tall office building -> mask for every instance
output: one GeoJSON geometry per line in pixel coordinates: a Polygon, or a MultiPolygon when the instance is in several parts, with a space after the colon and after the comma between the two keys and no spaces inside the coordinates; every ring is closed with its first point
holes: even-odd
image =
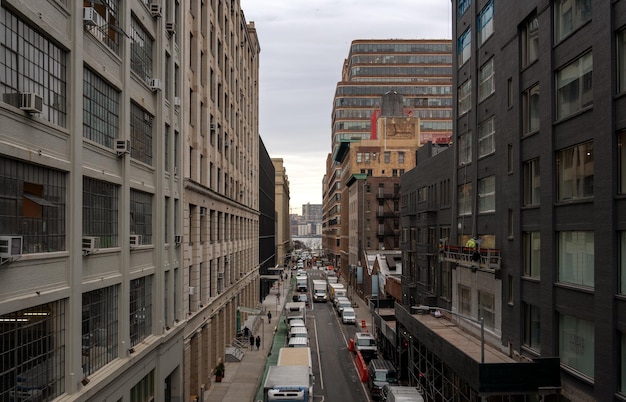
{"type": "MultiPolygon", "coordinates": [[[[342,81],[338,83],[333,101],[332,128],[332,151],[327,160],[327,167],[323,185],[323,245],[326,255],[334,264],[347,272],[348,258],[348,249],[355,246],[349,243],[349,210],[347,184],[353,174],[363,174],[368,177],[375,176],[368,181],[376,186],[395,175],[398,181],[401,174],[407,167],[412,167],[412,156],[417,148],[428,140],[448,144],[452,131],[451,115],[452,111],[452,57],[450,40],[415,39],[411,40],[356,40],[352,42],[349,54],[342,68],[342,81]],[[401,133],[400,122],[392,122],[395,146],[402,143],[401,148],[388,149],[385,140],[387,119],[380,119],[383,109],[388,117],[400,118],[405,117],[411,121],[406,128],[411,132],[401,133]],[[348,149],[359,149],[350,161],[344,160],[348,149]]],[[[394,199],[392,184],[386,183],[391,188],[375,201],[391,205],[384,213],[378,208],[370,208],[368,216],[362,218],[371,220],[370,228],[375,228],[368,247],[376,249],[380,247],[394,247],[393,237],[398,235],[393,228],[393,214],[399,214],[399,210],[394,211],[394,200],[399,201],[397,191],[394,199]]]]}
{"type": "Polygon", "coordinates": [[[224,348],[236,331],[236,305],[254,305],[258,298],[258,58],[259,48],[253,25],[247,25],[237,2],[199,2],[102,0],[89,2],[63,0],[31,1],[2,0],[0,7],[0,138],[0,190],[2,203],[0,225],[0,329],[1,349],[0,400],[182,400],[200,394],[216,361],[224,357],[224,348]]]}
{"type": "MultiPolygon", "coordinates": [[[[626,396],[626,282],[624,205],[625,177],[626,97],[626,1],[559,0],[518,2],[455,0],[453,4],[453,37],[457,46],[454,67],[455,107],[454,119],[455,153],[434,158],[451,158],[452,163],[432,162],[432,166],[453,166],[450,224],[433,218],[431,228],[438,235],[428,240],[415,239],[432,249],[441,246],[432,272],[441,272],[430,295],[418,286],[409,292],[416,302],[397,306],[398,330],[410,344],[406,366],[411,383],[419,383],[431,393],[468,401],[474,398],[525,393],[549,400],[577,401],[620,400],[626,396]],[[452,311],[458,324],[480,336],[480,320],[484,325],[483,341],[500,353],[498,364],[483,363],[469,350],[460,351],[427,316],[416,315],[418,302],[427,300],[452,311]],[[490,371],[502,373],[506,369],[512,378],[526,379],[499,389],[490,379],[490,371]],[[474,258],[462,248],[471,236],[476,239],[479,254],[474,258]],[[512,374],[529,370],[520,363],[538,366],[525,376],[512,374]]],[[[426,203],[412,202],[419,189],[439,184],[414,181],[405,189],[407,220],[429,210],[426,203]]],[[[415,219],[414,231],[429,228],[415,219]]],[[[434,202],[432,212],[438,211],[440,203],[434,202]]],[[[419,172],[427,169],[431,162],[426,162],[419,172]]]]}
{"type": "Polygon", "coordinates": [[[284,166],[284,160],[281,158],[272,158],[275,171],[275,203],[277,220],[276,241],[276,264],[288,264],[289,259],[287,255],[292,250],[291,233],[291,225],[289,211],[289,203],[290,199],[288,175],[284,166]]]}

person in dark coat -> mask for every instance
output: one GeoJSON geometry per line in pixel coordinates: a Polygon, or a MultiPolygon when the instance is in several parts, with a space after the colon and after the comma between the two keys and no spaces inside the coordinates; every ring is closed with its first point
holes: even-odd
{"type": "Polygon", "coordinates": [[[255,338],[253,334],[251,334],[249,339],[250,343],[250,349],[253,350],[254,348],[255,338]]]}
{"type": "Polygon", "coordinates": [[[272,323],[271,322],[272,315],[270,311],[268,311],[267,315],[268,319],[268,323],[272,323]]]}
{"type": "Polygon", "coordinates": [[[256,345],[258,351],[260,346],[261,340],[261,339],[259,335],[257,335],[256,340],[256,345]]]}

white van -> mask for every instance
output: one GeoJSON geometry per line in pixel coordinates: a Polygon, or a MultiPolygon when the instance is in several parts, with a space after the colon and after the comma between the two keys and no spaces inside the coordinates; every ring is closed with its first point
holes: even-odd
{"type": "Polygon", "coordinates": [[[306,328],[304,327],[291,327],[289,331],[288,337],[289,339],[297,337],[305,338],[308,339],[308,332],[306,328]]]}
{"type": "Polygon", "coordinates": [[[299,337],[291,337],[293,338],[289,338],[288,347],[308,347],[309,345],[309,340],[307,336],[307,338],[299,337]]]}
{"type": "Polygon", "coordinates": [[[350,307],[344,307],[342,313],[342,320],[343,324],[356,324],[356,316],[354,308],[350,307]]]}
{"type": "Polygon", "coordinates": [[[384,402],[424,402],[424,398],[417,389],[416,387],[405,386],[391,385],[388,384],[383,386],[381,394],[381,400],[384,402]]]}

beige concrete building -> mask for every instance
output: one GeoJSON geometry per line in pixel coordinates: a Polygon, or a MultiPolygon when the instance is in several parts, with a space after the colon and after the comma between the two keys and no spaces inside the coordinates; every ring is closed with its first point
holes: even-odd
{"type": "Polygon", "coordinates": [[[275,170],[275,200],[277,221],[276,240],[276,264],[285,264],[287,260],[286,255],[292,250],[291,235],[291,229],[289,213],[290,209],[289,205],[290,197],[288,176],[285,169],[282,158],[272,158],[275,170]]]}
{"type": "Polygon", "coordinates": [[[238,2],[200,2],[99,0],[94,2],[1,0],[0,9],[1,46],[0,109],[0,335],[3,345],[0,355],[6,369],[0,373],[0,400],[55,399],[70,401],[138,400],[177,401],[201,398],[216,362],[224,357],[226,347],[237,333],[238,307],[258,305],[258,58],[260,50],[253,24],[247,24],[238,2]]]}
{"type": "Polygon", "coordinates": [[[184,78],[181,89],[184,130],[182,175],[184,184],[182,229],[183,309],[187,323],[184,333],[184,380],[185,398],[202,397],[203,390],[209,385],[215,365],[225,358],[225,349],[236,336],[248,313],[239,313],[238,307],[256,308],[259,302],[259,198],[258,63],[260,49],[253,23],[247,24],[238,2],[213,2],[189,2],[181,11],[184,23],[181,35],[189,41],[180,49],[185,49],[181,63],[184,78]]]}

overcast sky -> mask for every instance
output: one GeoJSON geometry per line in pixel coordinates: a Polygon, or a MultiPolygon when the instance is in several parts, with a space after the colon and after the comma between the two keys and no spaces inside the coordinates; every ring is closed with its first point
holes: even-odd
{"type": "Polygon", "coordinates": [[[343,62],[347,58],[351,41],[359,39],[451,39],[451,0],[239,0],[247,22],[254,22],[260,44],[260,135],[271,158],[283,158],[290,185],[290,209],[292,213],[301,213],[301,206],[307,203],[322,204],[322,183],[327,155],[331,152],[331,117],[333,97],[337,84],[340,80],[343,62]]]}

